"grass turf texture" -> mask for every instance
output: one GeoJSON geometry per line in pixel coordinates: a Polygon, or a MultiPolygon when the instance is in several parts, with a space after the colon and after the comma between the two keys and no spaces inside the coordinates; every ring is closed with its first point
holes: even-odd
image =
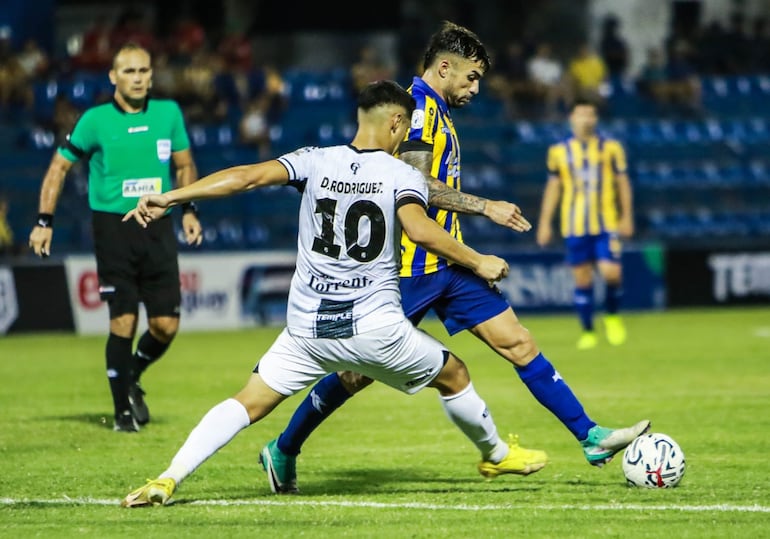
{"type": "Polygon", "coordinates": [[[449,338],[441,326],[431,320],[422,326],[448,344],[468,364],[477,390],[487,402],[502,434],[519,433],[523,446],[546,449],[552,462],[544,470],[528,477],[506,476],[488,482],[476,473],[477,451],[445,417],[432,388],[409,397],[377,383],[351,400],[310,438],[298,460],[299,496],[272,496],[256,456],[261,446],[279,433],[304,394],[289,399],[264,420],[246,429],[184,482],[170,506],[130,510],[117,506],[124,495],[164,469],[193,426],[209,408],[241,388],[259,356],[279,331],[275,328],[222,333],[184,333],[184,328],[165,358],[148,371],[143,380],[153,421],[138,434],[112,433],[111,400],[104,372],[104,338],[63,335],[10,336],[0,339],[0,486],[0,537],[256,536],[321,537],[767,537],[770,508],[770,462],[767,458],[770,398],[770,308],[749,308],[628,314],[629,341],[621,348],[602,343],[589,353],[576,351],[577,321],[573,316],[523,317],[542,349],[574,390],[593,419],[606,426],[623,426],[649,416],[655,431],[667,433],[680,444],[687,458],[687,472],[679,487],[669,490],[626,488],[619,456],[602,470],[587,465],[578,444],[560,423],[535,401],[507,363],[466,333],[449,338]]]}

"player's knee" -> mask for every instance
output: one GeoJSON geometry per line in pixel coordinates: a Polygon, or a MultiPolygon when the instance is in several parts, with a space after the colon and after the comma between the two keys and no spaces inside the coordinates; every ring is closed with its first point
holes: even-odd
{"type": "Polygon", "coordinates": [[[164,343],[170,343],[177,333],[179,326],[179,322],[178,318],[170,317],[161,317],[159,318],[152,318],[148,320],[149,329],[152,335],[158,340],[164,343]]]}
{"type": "Polygon", "coordinates": [[[434,387],[444,396],[458,393],[467,387],[470,383],[470,374],[464,362],[457,357],[450,353],[447,360],[439,374],[429,386],[434,387]]]}
{"type": "Polygon", "coordinates": [[[339,372],[338,375],[343,386],[348,392],[352,395],[369,386],[373,381],[372,379],[361,374],[349,371],[345,371],[343,372],[339,372]]]}

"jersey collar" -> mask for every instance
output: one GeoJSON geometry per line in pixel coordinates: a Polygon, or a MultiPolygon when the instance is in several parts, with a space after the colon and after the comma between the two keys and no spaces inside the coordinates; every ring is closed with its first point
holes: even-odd
{"type": "MultiPolygon", "coordinates": [[[[124,110],[116,100],[114,96],[113,95],[111,102],[115,109],[122,114],[129,114],[128,112],[124,110]]],[[[146,113],[148,109],[149,99],[150,101],[149,95],[145,100],[143,108],[141,111],[142,113],[146,113]]]]}
{"type": "Polygon", "coordinates": [[[418,88],[423,92],[421,93],[429,95],[435,100],[438,105],[441,112],[446,113],[449,111],[449,107],[442,97],[434,90],[419,76],[414,76],[412,84],[413,88],[418,88]]]}

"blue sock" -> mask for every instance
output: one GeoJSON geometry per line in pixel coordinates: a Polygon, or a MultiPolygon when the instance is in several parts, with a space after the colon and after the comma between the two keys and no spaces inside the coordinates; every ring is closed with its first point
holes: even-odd
{"type": "Polygon", "coordinates": [[[593,314],[594,310],[593,287],[582,288],[577,286],[574,290],[574,305],[579,317],[581,325],[585,331],[593,331],[593,314]]]}
{"type": "Polygon", "coordinates": [[[605,307],[606,314],[618,314],[621,299],[623,295],[623,290],[621,285],[608,285],[606,286],[605,307]]]}
{"type": "Polygon", "coordinates": [[[339,377],[335,372],[321,379],[311,390],[295,411],[284,432],[279,437],[277,443],[278,448],[286,455],[298,455],[304,442],[317,427],[352,395],[343,386],[339,377]]]}
{"type": "Polygon", "coordinates": [[[520,378],[539,402],[554,414],[570,431],[580,441],[587,437],[589,429],[596,425],[586,414],[581,404],[568,386],[544,355],[541,353],[525,367],[516,369],[520,378]]]}

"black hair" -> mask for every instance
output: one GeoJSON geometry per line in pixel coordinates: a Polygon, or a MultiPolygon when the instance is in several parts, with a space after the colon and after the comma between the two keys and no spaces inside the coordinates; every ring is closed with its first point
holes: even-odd
{"type": "Polygon", "coordinates": [[[484,72],[488,71],[491,66],[491,59],[484,45],[476,34],[466,28],[445,20],[440,29],[431,36],[428,46],[424,55],[423,68],[427,69],[436,59],[440,53],[449,53],[458,55],[469,60],[480,61],[484,72]]]}
{"type": "Polygon", "coordinates": [[[598,111],[599,107],[599,103],[596,101],[585,97],[581,97],[574,100],[570,107],[570,111],[574,111],[576,107],[581,106],[591,106],[598,111]]]}
{"type": "Polygon", "coordinates": [[[407,110],[408,115],[411,115],[416,106],[415,98],[396,82],[391,80],[381,80],[367,84],[358,96],[357,105],[359,109],[366,111],[381,105],[393,104],[401,106],[407,110]]]}

